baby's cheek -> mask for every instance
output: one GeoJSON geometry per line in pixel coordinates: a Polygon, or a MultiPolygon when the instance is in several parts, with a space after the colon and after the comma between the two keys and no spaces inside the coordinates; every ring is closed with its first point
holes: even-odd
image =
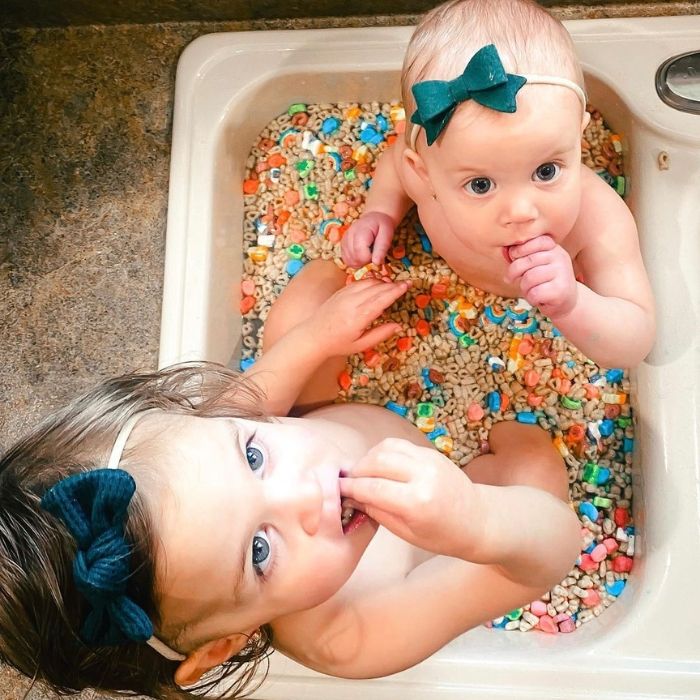
{"type": "Polygon", "coordinates": [[[580,215],[581,197],[580,179],[578,177],[575,182],[571,183],[565,195],[561,198],[556,216],[558,222],[557,229],[557,233],[563,240],[574,227],[580,215]]]}
{"type": "Polygon", "coordinates": [[[573,229],[578,217],[578,210],[573,204],[571,208],[559,210],[551,219],[549,235],[551,236],[555,243],[561,245],[566,239],[573,229]]]}
{"type": "Polygon", "coordinates": [[[306,589],[313,600],[312,605],[318,605],[327,600],[343,587],[355,570],[357,563],[353,558],[339,557],[330,555],[324,563],[317,568],[313,577],[306,581],[302,587],[306,589]]]}

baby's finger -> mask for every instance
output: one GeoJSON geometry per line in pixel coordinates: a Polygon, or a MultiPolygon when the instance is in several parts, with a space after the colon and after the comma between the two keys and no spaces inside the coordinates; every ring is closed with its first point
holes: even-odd
{"type": "Polygon", "coordinates": [[[348,265],[348,259],[351,255],[351,244],[353,239],[349,231],[342,237],[340,246],[341,248],[341,256],[348,265]]]}
{"type": "Polygon", "coordinates": [[[367,290],[379,287],[386,284],[384,281],[375,277],[366,276],[358,280],[354,280],[344,288],[347,294],[351,294],[357,297],[356,301],[359,303],[363,301],[362,295],[367,296],[367,290]]]}
{"type": "Polygon", "coordinates": [[[392,513],[401,513],[407,506],[407,484],[387,479],[368,477],[361,477],[357,478],[340,478],[340,495],[344,498],[350,498],[363,506],[362,510],[369,515],[368,508],[377,508],[392,513]]]}
{"type": "Polygon", "coordinates": [[[542,284],[552,281],[556,277],[556,272],[553,266],[549,265],[540,265],[527,270],[522,276],[520,282],[520,286],[523,292],[527,293],[535,287],[542,284]]]}
{"type": "Polygon", "coordinates": [[[387,254],[392,241],[394,232],[392,228],[388,226],[381,226],[375,238],[372,248],[372,262],[376,265],[381,265],[387,254]]]}
{"type": "Polygon", "coordinates": [[[351,267],[355,267],[359,266],[358,263],[354,248],[355,241],[355,237],[348,232],[343,238],[341,242],[341,256],[344,262],[351,267]]]}
{"type": "Polygon", "coordinates": [[[388,438],[383,440],[371,449],[347,471],[349,477],[379,477],[401,481],[408,481],[416,477],[419,471],[424,468],[424,459],[433,454],[433,447],[420,447],[409,441],[399,438],[388,438]],[[424,457],[423,453],[424,449],[428,454],[424,457]]]}
{"type": "Polygon", "coordinates": [[[398,299],[401,295],[405,293],[409,286],[407,282],[396,283],[373,279],[374,284],[360,286],[360,282],[352,283],[350,287],[355,287],[355,291],[349,292],[352,298],[354,318],[358,319],[366,324],[378,317],[381,313],[398,299]]]}
{"type": "Polygon", "coordinates": [[[392,322],[373,327],[366,332],[356,341],[352,345],[350,349],[351,354],[359,352],[375,346],[394,335],[400,332],[403,328],[400,324],[392,322]]]}
{"type": "Polygon", "coordinates": [[[370,247],[373,239],[373,235],[371,231],[366,229],[360,229],[346,234],[350,239],[348,247],[349,254],[353,261],[353,266],[356,267],[362,266],[371,260],[371,251],[370,247]]]}
{"type": "Polygon", "coordinates": [[[539,308],[543,313],[548,314],[553,310],[560,314],[568,312],[575,304],[576,300],[576,296],[566,294],[556,280],[550,280],[534,286],[527,293],[529,302],[539,308]]]}
{"type": "Polygon", "coordinates": [[[410,534],[405,524],[405,519],[370,504],[363,504],[348,498],[343,500],[343,504],[360,511],[364,513],[377,523],[386,528],[402,539],[407,540],[410,534]]]}
{"type": "Polygon", "coordinates": [[[530,269],[538,266],[547,265],[552,262],[552,255],[550,251],[542,251],[527,255],[526,257],[520,258],[511,263],[508,268],[505,276],[505,280],[510,283],[517,281],[524,273],[530,269]]]}
{"type": "Polygon", "coordinates": [[[545,234],[536,237],[520,245],[515,245],[508,248],[509,255],[513,261],[531,254],[542,251],[552,250],[557,245],[549,234],[545,234]]]}
{"type": "Polygon", "coordinates": [[[550,307],[555,302],[550,287],[550,281],[547,281],[538,285],[534,285],[529,288],[526,293],[531,304],[539,308],[542,313],[546,313],[546,309],[550,307]]]}
{"type": "Polygon", "coordinates": [[[353,309],[357,309],[357,300],[364,294],[366,289],[374,287],[382,282],[377,280],[368,278],[352,282],[338,289],[324,304],[333,305],[343,301],[347,304],[351,305],[353,309]]]}
{"type": "MultiPolygon", "coordinates": [[[[374,313],[372,300],[379,293],[386,292],[385,288],[393,286],[383,280],[372,277],[365,277],[360,280],[354,280],[343,289],[344,297],[351,298],[354,317],[362,311],[364,316],[368,316],[372,313],[374,313]]],[[[380,313],[376,311],[375,316],[380,313]]]]}
{"type": "Polygon", "coordinates": [[[350,249],[342,253],[342,258],[345,263],[348,267],[356,269],[361,267],[366,264],[369,260],[370,253],[367,249],[367,258],[365,259],[362,257],[357,255],[354,250],[350,249]]]}
{"type": "Polygon", "coordinates": [[[360,268],[367,264],[371,261],[371,249],[367,246],[362,246],[357,244],[353,246],[350,257],[352,262],[348,263],[352,268],[360,268]]]}
{"type": "Polygon", "coordinates": [[[407,281],[401,281],[399,282],[382,282],[381,285],[371,290],[371,294],[367,293],[364,303],[380,312],[390,306],[401,296],[407,291],[410,285],[407,281]]]}

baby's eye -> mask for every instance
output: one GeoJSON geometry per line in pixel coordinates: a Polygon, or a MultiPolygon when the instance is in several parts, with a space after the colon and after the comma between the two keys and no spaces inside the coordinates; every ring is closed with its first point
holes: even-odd
{"type": "Polygon", "coordinates": [[[548,182],[557,178],[562,168],[557,164],[552,162],[548,162],[538,166],[534,174],[534,179],[544,182],[548,182]]]}
{"type": "Polygon", "coordinates": [[[260,448],[249,442],[246,446],[246,460],[252,471],[262,473],[261,471],[264,465],[264,454],[260,448]]]}
{"type": "Polygon", "coordinates": [[[483,195],[489,192],[493,188],[493,183],[490,178],[482,177],[477,177],[470,180],[465,184],[465,188],[469,194],[483,195]]]}
{"type": "Polygon", "coordinates": [[[263,530],[259,530],[253,538],[252,547],[252,564],[256,572],[260,575],[264,575],[270,564],[271,560],[271,552],[270,543],[266,534],[263,530]]]}

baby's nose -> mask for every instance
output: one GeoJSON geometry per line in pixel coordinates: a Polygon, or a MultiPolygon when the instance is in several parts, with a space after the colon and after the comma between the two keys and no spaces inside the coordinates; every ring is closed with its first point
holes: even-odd
{"type": "Polygon", "coordinates": [[[523,223],[531,221],[537,218],[538,214],[538,210],[534,198],[525,193],[514,194],[509,200],[505,212],[506,223],[523,223]]]}
{"type": "Polygon", "coordinates": [[[312,473],[306,473],[287,480],[279,480],[270,491],[270,500],[281,518],[287,519],[291,518],[300,524],[303,530],[309,535],[315,535],[319,528],[323,507],[323,494],[321,486],[316,476],[312,473]]]}

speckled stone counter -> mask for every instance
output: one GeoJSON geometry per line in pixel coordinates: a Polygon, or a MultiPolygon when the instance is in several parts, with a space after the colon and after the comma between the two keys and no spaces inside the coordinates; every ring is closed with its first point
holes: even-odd
{"type": "MultiPolygon", "coordinates": [[[[0,452],[48,412],[105,377],[134,369],[154,369],[157,359],[164,258],[170,139],[176,62],[184,46],[199,35],[210,32],[261,29],[413,24],[416,16],[402,16],[230,23],[197,23],[0,31],[0,367],[0,452]]],[[[576,6],[553,11],[560,19],[657,14],[700,14],[700,0],[691,2],[586,7],[576,6]]],[[[8,669],[0,669],[0,696],[5,700],[20,700],[29,686],[8,669]]],[[[28,699],[52,697],[35,688],[28,699]]]]}

